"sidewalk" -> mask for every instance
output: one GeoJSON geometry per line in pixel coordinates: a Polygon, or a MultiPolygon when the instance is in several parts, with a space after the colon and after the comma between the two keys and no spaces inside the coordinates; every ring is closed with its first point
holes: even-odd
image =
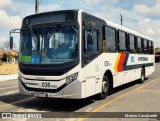
{"type": "Polygon", "coordinates": [[[7,75],[0,75],[0,81],[2,81],[13,80],[18,79],[18,74],[9,74],[7,75]]]}

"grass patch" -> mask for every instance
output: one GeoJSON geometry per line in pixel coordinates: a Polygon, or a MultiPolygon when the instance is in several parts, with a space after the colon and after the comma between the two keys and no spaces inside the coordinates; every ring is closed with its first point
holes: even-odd
{"type": "Polygon", "coordinates": [[[4,62],[0,67],[0,75],[3,74],[18,74],[18,64],[17,63],[13,64],[6,63],[4,62]]]}

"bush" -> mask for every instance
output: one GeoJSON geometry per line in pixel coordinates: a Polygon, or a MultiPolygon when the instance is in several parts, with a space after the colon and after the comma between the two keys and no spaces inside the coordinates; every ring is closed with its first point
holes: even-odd
{"type": "Polygon", "coordinates": [[[7,61],[7,54],[5,54],[7,53],[3,54],[2,61],[5,62],[7,61]]]}
{"type": "Polygon", "coordinates": [[[9,59],[13,58],[13,56],[10,51],[7,55],[7,56],[9,59]]]}
{"type": "Polygon", "coordinates": [[[3,63],[0,59],[0,67],[3,63]]]}

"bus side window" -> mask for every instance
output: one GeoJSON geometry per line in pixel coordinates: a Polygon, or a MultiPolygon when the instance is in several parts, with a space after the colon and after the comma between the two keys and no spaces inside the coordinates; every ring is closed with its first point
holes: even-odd
{"type": "Polygon", "coordinates": [[[143,41],[143,52],[144,54],[148,54],[148,42],[145,38],[143,41]]]}
{"type": "Polygon", "coordinates": [[[138,54],[142,53],[142,41],[141,43],[142,40],[139,36],[137,39],[137,53],[140,53],[138,54]]]}
{"type": "Polygon", "coordinates": [[[119,52],[127,52],[127,42],[125,41],[127,41],[126,37],[126,33],[125,32],[119,31],[119,45],[118,43],[119,47],[119,52]]]}
{"type": "Polygon", "coordinates": [[[153,54],[153,42],[151,41],[149,41],[149,54],[153,54]]]}
{"type": "Polygon", "coordinates": [[[153,55],[154,53],[154,46],[153,42],[151,42],[151,46],[152,50],[151,51],[153,55]]]}
{"type": "Polygon", "coordinates": [[[138,37],[134,36],[134,45],[136,53],[137,53],[137,49],[138,43],[137,42],[137,38],[138,37]]]}
{"type": "Polygon", "coordinates": [[[84,52],[97,52],[98,50],[98,36],[97,31],[85,30],[85,45],[84,52]]]}
{"type": "Polygon", "coordinates": [[[106,50],[109,52],[116,52],[116,30],[113,28],[107,26],[106,28],[105,26],[105,32],[106,46],[106,50]]]}
{"type": "Polygon", "coordinates": [[[135,36],[130,34],[129,35],[129,52],[132,53],[136,53],[135,40],[135,36]]]}

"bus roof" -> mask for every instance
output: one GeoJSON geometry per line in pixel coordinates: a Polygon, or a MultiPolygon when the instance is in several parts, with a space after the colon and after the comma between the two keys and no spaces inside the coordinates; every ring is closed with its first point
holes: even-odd
{"type": "Polygon", "coordinates": [[[91,15],[99,18],[99,19],[103,19],[107,24],[108,25],[115,28],[126,32],[134,35],[145,39],[153,41],[153,39],[140,33],[139,33],[136,31],[123,26],[117,24],[108,20],[98,16],[94,15],[83,10],[79,10],[79,11],[87,13],[91,15]]]}

